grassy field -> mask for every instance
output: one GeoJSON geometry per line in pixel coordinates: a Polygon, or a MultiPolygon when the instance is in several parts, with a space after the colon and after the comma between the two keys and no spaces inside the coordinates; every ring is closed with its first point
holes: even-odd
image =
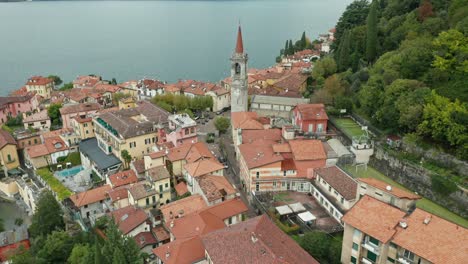
{"type": "MultiPolygon", "coordinates": [[[[424,210],[448,220],[456,223],[468,229],[468,220],[452,212],[441,206],[426,198],[423,198],[416,203],[417,207],[424,210]]],[[[353,166],[348,166],[344,169],[354,177],[373,178],[383,181],[391,185],[410,191],[408,189],[371,167],[366,170],[362,167],[357,169],[353,166]]]]}
{"type": "Polygon", "coordinates": [[[359,136],[363,134],[362,128],[353,120],[350,118],[333,118],[333,121],[340,130],[344,133],[350,138],[354,137],[355,136],[359,136]]]}

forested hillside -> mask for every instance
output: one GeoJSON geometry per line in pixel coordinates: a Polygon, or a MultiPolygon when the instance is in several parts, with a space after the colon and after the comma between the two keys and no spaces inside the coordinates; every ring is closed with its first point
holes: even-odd
{"type": "Polygon", "coordinates": [[[364,0],[358,0],[349,5],[337,23],[333,53],[316,63],[312,76],[313,81],[308,93],[313,101],[320,101],[339,109],[345,108],[353,111],[369,120],[377,127],[388,133],[405,134],[411,133],[423,142],[436,144],[463,159],[468,159],[468,8],[468,0],[375,0],[371,2],[364,0]]]}

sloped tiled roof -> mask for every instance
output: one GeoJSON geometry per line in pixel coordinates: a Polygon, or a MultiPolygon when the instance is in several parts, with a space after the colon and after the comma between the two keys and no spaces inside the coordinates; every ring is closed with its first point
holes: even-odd
{"type": "Polygon", "coordinates": [[[83,206],[98,202],[107,198],[107,192],[112,188],[108,185],[103,185],[103,186],[88,190],[88,191],[83,192],[75,194],[71,196],[70,197],[71,200],[75,205],[78,208],[83,206]]]}
{"type": "Polygon", "coordinates": [[[193,177],[196,177],[212,173],[216,171],[224,169],[224,166],[217,161],[218,160],[208,159],[204,159],[206,160],[201,160],[193,163],[189,163],[184,166],[184,168],[187,172],[187,173],[193,177]]]}
{"type": "Polygon", "coordinates": [[[109,180],[111,183],[113,188],[119,187],[120,186],[127,185],[132,183],[136,183],[138,180],[138,179],[135,172],[132,170],[127,170],[125,171],[119,172],[109,176],[109,180]]]}
{"type": "Polygon", "coordinates": [[[0,149],[1,149],[5,146],[9,144],[14,145],[18,144],[16,142],[16,141],[11,134],[6,131],[2,129],[0,129],[0,149]]]}
{"type": "Polygon", "coordinates": [[[319,160],[327,158],[322,142],[319,140],[290,140],[289,143],[295,160],[319,160]]]}
{"type": "Polygon", "coordinates": [[[203,244],[213,263],[237,264],[238,263],[260,263],[264,264],[275,263],[296,263],[294,264],[306,263],[310,264],[319,263],[303,249],[291,238],[282,232],[265,214],[248,220],[244,222],[221,229],[202,236],[203,244]]]}
{"type": "Polygon", "coordinates": [[[384,243],[387,243],[393,236],[396,232],[396,227],[406,214],[406,213],[397,208],[369,196],[365,195],[343,216],[342,221],[354,227],[384,243]]]}
{"type": "Polygon", "coordinates": [[[231,195],[236,193],[234,188],[224,176],[205,175],[195,178],[199,185],[204,195],[209,202],[214,201],[220,199],[226,195],[231,195]]]}
{"type": "Polygon", "coordinates": [[[322,104],[298,104],[296,107],[299,113],[301,114],[302,120],[328,120],[328,118],[327,114],[325,110],[325,106],[322,104]]]}
{"type": "Polygon", "coordinates": [[[372,178],[358,178],[358,182],[359,181],[372,186],[385,192],[400,198],[415,200],[422,198],[418,195],[414,193],[407,191],[404,190],[394,186],[390,186],[392,187],[390,191],[388,189],[387,191],[388,184],[382,181],[372,178]]]}
{"type": "Polygon", "coordinates": [[[131,205],[114,211],[113,211],[108,214],[112,217],[118,226],[121,232],[125,235],[127,234],[146,221],[148,217],[144,210],[135,207],[131,205]]]}
{"type": "Polygon", "coordinates": [[[353,178],[336,166],[331,166],[333,167],[321,168],[315,169],[315,172],[323,179],[333,188],[341,195],[347,200],[353,200],[356,198],[357,188],[357,182],[353,178]]]}

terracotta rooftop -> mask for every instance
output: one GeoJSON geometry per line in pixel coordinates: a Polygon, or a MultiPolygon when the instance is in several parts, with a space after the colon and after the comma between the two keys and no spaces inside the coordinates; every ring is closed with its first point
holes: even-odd
{"type": "Polygon", "coordinates": [[[314,171],[333,188],[341,195],[347,200],[353,200],[356,198],[357,188],[357,182],[350,176],[342,170],[336,166],[331,166],[333,167],[321,168],[315,169],[314,171]]]}
{"type": "Polygon", "coordinates": [[[274,152],[277,153],[291,153],[291,149],[289,144],[287,143],[279,143],[272,146],[274,152]]]}
{"type": "Polygon", "coordinates": [[[181,217],[173,219],[165,223],[169,230],[176,239],[187,238],[197,236],[208,233],[221,228],[225,227],[224,221],[211,213],[202,211],[203,212],[197,212],[186,215],[185,214],[181,217]],[[173,226],[171,228],[171,222],[173,226]]]}
{"type": "Polygon", "coordinates": [[[122,137],[126,139],[151,133],[155,133],[154,126],[157,124],[162,125],[166,124],[169,113],[163,109],[158,107],[147,101],[139,101],[137,107],[110,112],[102,113],[98,116],[117,132],[122,137]]]}
{"type": "Polygon", "coordinates": [[[238,197],[232,199],[230,199],[209,207],[203,210],[202,212],[207,212],[215,216],[220,219],[224,220],[236,215],[247,212],[248,208],[244,202],[238,197]]]}
{"type": "Polygon", "coordinates": [[[397,187],[393,186],[390,187],[392,187],[390,191],[388,189],[387,191],[388,184],[382,181],[372,178],[358,178],[358,181],[362,182],[366,184],[370,185],[387,193],[395,196],[399,198],[415,200],[420,199],[422,198],[418,195],[408,191],[406,191],[397,187]]]}
{"type": "Polygon", "coordinates": [[[55,153],[57,152],[64,151],[68,149],[68,147],[61,137],[57,136],[51,136],[53,137],[44,138],[44,144],[47,149],[49,154],[55,153]]]}
{"type": "Polygon", "coordinates": [[[171,215],[174,217],[180,213],[181,211],[185,214],[189,214],[207,207],[206,203],[201,195],[196,194],[170,203],[162,206],[160,209],[164,216],[166,223],[170,223],[171,215]]]}
{"type": "Polygon", "coordinates": [[[199,236],[198,236],[187,239],[178,239],[169,243],[153,249],[153,253],[166,264],[189,264],[196,263],[204,259],[205,255],[205,249],[201,240],[199,236]]]}
{"type": "Polygon", "coordinates": [[[245,161],[248,168],[251,169],[278,162],[282,161],[283,157],[274,153],[271,145],[276,142],[265,140],[258,140],[251,144],[242,144],[238,146],[241,155],[245,161]]]}
{"type": "Polygon", "coordinates": [[[112,202],[115,202],[123,199],[127,199],[128,197],[128,191],[127,186],[121,186],[116,188],[115,188],[108,191],[108,195],[112,202]]]}
{"type": "Polygon", "coordinates": [[[75,104],[63,106],[64,107],[60,108],[60,113],[63,115],[74,113],[86,112],[95,111],[99,110],[101,107],[99,104],[95,103],[84,103],[80,104],[75,104]]]}
{"type": "Polygon", "coordinates": [[[162,226],[157,226],[152,229],[152,231],[157,240],[161,242],[164,241],[168,240],[170,239],[170,235],[168,231],[162,226]]]}
{"type": "Polygon", "coordinates": [[[466,263],[468,256],[468,229],[462,227],[422,210],[417,208],[406,220],[407,228],[405,229],[398,226],[396,235],[393,238],[392,242],[435,264],[454,263],[466,263]],[[428,222],[426,225],[424,221],[428,222]]]}
{"type": "Polygon", "coordinates": [[[185,182],[181,182],[179,183],[174,187],[178,196],[181,196],[187,193],[188,191],[187,184],[186,186],[185,182]]]}
{"type": "Polygon", "coordinates": [[[128,206],[111,212],[110,211],[109,216],[112,217],[118,226],[121,232],[125,235],[127,234],[146,221],[148,217],[144,210],[136,208],[131,205],[128,206]]]}
{"type": "Polygon", "coordinates": [[[279,142],[282,138],[282,136],[281,129],[277,129],[275,128],[273,129],[252,130],[243,130],[242,133],[242,143],[251,143],[257,140],[261,139],[266,140],[277,141],[279,142]]]}
{"type": "Polygon", "coordinates": [[[5,146],[9,144],[14,145],[18,144],[16,142],[16,141],[11,134],[6,131],[2,129],[0,129],[0,149],[1,149],[5,146]]]}
{"type": "Polygon", "coordinates": [[[342,221],[351,226],[358,229],[384,243],[387,243],[393,236],[396,232],[396,227],[403,218],[407,214],[397,208],[369,196],[365,195],[343,216],[342,221]]]}
{"type": "Polygon", "coordinates": [[[44,144],[40,144],[38,145],[34,145],[26,148],[25,150],[29,158],[35,158],[44,156],[49,154],[48,150],[47,149],[44,144]]]}
{"type": "Polygon", "coordinates": [[[195,178],[199,185],[204,195],[209,202],[215,201],[223,197],[235,194],[237,192],[234,188],[224,176],[205,175],[195,178]]]}
{"type": "Polygon", "coordinates": [[[159,181],[161,180],[170,178],[170,175],[165,165],[161,165],[163,166],[152,167],[154,168],[149,168],[147,171],[148,175],[151,179],[153,181],[159,181]]]}
{"type": "Polygon", "coordinates": [[[94,87],[100,80],[101,82],[101,77],[99,76],[81,75],[83,76],[78,76],[74,81],[73,79],[73,84],[82,87],[94,87]]]}
{"type": "Polygon", "coordinates": [[[71,201],[73,202],[75,206],[79,208],[83,206],[98,202],[107,198],[107,192],[112,188],[108,185],[103,185],[103,186],[88,190],[88,191],[83,192],[74,194],[75,195],[70,196],[71,201]]]}
{"type": "Polygon", "coordinates": [[[169,160],[173,162],[176,161],[185,159],[192,145],[188,144],[183,144],[183,145],[173,148],[169,149],[168,152],[167,156],[169,160]]]}
{"type": "Polygon", "coordinates": [[[138,160],[132,161],[133,166],[138,174],[143,174],[145,171],[145,164],[143,159],[138,160]]]}
{"type": "Polygon", "coordinates": [[[238,31],[236,45],[236,47],[235,52],[239,54],[243,54],[244,52],[243,43],[241,27],[239,24],[238,31]]]}
{"type": "Polygon", "coordinates": [[[184,168],[187,172],[187,173],[193,177],[197,177],[215,172],[219,170],[223,170],[224,166],[216,160],[212,159],[204,159],[206,160],[201,160],[196,162],[185,164],[184,168]]]}
{"type": "Polygon", "coordinates": [[[128,188],[129,193],[132,195],[133,199],[138,200],[156,194],[156,190],[154,190],[148,182],[142,181],[144,182],[140,182],[133,185],[128,188]]]}
{"type": "Polygon", "coordinates": [[[297,111],[300,113],[302,121],[303,120],[328,120],[328,118],[327,114],[325,110],[325,106],[322,104],[298,104],[296,107],[297,111]]]}
{"type": "Polygon", "coordinates": [[[159,151],[155,152],[152,152],[148,154],[147,154],[151,159],[155,159],[163,157],[166,155],[165,152],[166,151],[159,151]]]}
{"type": "Polygon", "coordinates": [[[139,233],[134,237],[133,238],[140,249],[144,248],[145,246],[152,245],[156,245],[158,242],[152,232],[148,231],[146,232],[141,232],[139,233]]]}
{"type": "Polygon", "coordinates": [[[224,263],[228,264],[247,263],[260,263],[264,264],[271,263],[314,263],[318,264],[318,262],[304,250],[291,238],[282,232],[265,214],[248,220],[210,233],[202,236],[203,244],[213,263],[224,263]]]}
{"type": "Polygon", "coordinates": [[[295,160],[301,161],[302,160],[319,160],[328,159],[324,149],[322,142],[319,140],[290,140],[289,143],[295,160]]]}
{"type": "Polygon", "coordinates": [[[215,159],[215,158],[213,154],[209,149],[206,143],[202,142],[196,142],[198,143],[191,144],[185,157],[184,157],[187,162],[190,163],[195,162],[201,159],[215,159]]]}
{"type": "Polygon", "coordinates": [[[48,78],[41,76],[31,76],[33,77],[29,78],[26,84],[27,85],[46,85],[50,83],[53,83],[53,79],[48,78]]]}
{"type": "Polygon", "coordinates": [[[233,112],[235,113],[231,113],[231,123],[233,128],[236,129],[240,129],[238,128],[245,129],[264,129],[262,124],[261,123],[257,121],[258,116],[256,112],[233,112]]]}
{"type": "Polygon", "coordinates": [[[138,182],[138,179],[135,172],[132,170],[127,170],[125,171],[119,172],[109,176],[108,178],[113,188],[138,182]]]}

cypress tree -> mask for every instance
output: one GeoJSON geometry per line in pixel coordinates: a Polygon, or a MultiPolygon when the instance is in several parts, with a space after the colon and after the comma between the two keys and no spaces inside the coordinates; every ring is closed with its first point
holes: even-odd
{"type": "Polygon", "coordinates": [[[287,56],[288,54],[288,48],[289,46],[288,45],[289,43],[287,39],[285,45],[283,52],[283,54],[281,54],[287,56]]]}
{"type": "Polygon", "coordinates": [[[339,51],[339,56],[338,65],[339,71],[346,71],[350,66],[351,57],[350,50],[350,33],[349,31],[345,31],[344,36],[340,44],[339,51]]]}
{"type": "Polygon", "coordinates": [[[301,38],[301,48],[304,49],[307,47],[307,43],[305,31],[304,31],[301,38]]]}
{"type": "Polygon", "coordinates": [[[374,0],[371,5],[369,13],[367,19],[367,23],[366,44],[366,57],[369,63],[371,63],[375,60],[377,51],[377,2],[374,0]]]}
{"type": "Polygon", "coordinates": [[[94,251],[94,263],[96,264],[100,264],[105,263],[105,259],[102,256],[101,248],[100,246],[100,242],[99,242],[97,237],[95,238],[94,251]]]}
{"type": "Polygon", "coordinates": [[[294,47],[292,43],[292,41],[290,38],[289,42],[289,46],[288,51],[289,55],[293,55],[294,53],[294,47]]]}

